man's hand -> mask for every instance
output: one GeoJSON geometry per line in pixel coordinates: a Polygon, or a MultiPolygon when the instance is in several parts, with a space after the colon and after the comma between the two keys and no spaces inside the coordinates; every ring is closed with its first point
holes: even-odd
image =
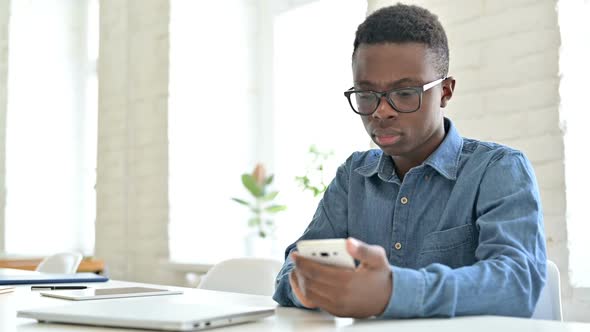
{"type": "Polygon", "coordinates": [[[294,252],[290,255],[296,265],[290,275],[290,284],[295,295],[306,308],[320,308],[336,316],[362,318],[374,316],[383,313],[389,301],[392,290],[392,273],[384,249],[379,246],[366,244],[353,238],[347,238],[347,250],[352,257],[360,261],[360,265],[354,270],[322,264],[303,257],[294,252]]]}

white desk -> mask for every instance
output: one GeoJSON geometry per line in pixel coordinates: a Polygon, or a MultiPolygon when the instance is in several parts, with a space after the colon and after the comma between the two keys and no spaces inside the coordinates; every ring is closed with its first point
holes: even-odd
{"type": "MultiPolygon", "coordinates": [[[[567,323],[503,317],[483,316],[466,317],[449,319],[427,319],[379,321],[375,320],[356,320],[345,318],[336,318],[328,314],[291,308],[278,307],[275,316],[251,323],[216,329],[210,331],[313,331],[391,331],[404,332],[408,331],[443,332],[496,332],[515,331],[522,332],[567,331],[571,332],[584,331],[590,331],[590,324],[578,323],[567,323]]],[[[47,331],[99,331],[106,332],[125,331],[129,332],[141,330],[131,330],[55,324],[40,324],[30,319],[15,318],[18,310],[73,303],[71,301],[42,297],[36,292],[30,291],[30,285],[17,286],[16,292],[5,294],[0,294],[0,331],[4,332],[47,331]]],[[[188,303],[227,303],[251,305],[267,305],[275,303],[269,297],[220,292],[174,287],[166,288],[183,289],[184,295],[171,295],[178,296],[188,303]]],[[[117,281],[110,281],[106,283],[92,283],[87,285],[94,287],[116,287],[138,285],[146,285],[142,284],[117,281]]],[[[158,297],[151,297],[157,306],[158,297]]]]}

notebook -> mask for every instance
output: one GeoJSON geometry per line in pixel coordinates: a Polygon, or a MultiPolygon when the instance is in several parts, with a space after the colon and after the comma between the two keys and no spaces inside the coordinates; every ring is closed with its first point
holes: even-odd
{"type": "Polygon", "coordinates": [[[267,317],[274,314],[275,307],[261,307],[237,306],[233,304],[223,305],[213,305],[198,303],[190,303],[174,300],[174,295],[166,298],[159,297],[126,299],[114,299],[97,301],[81,302],[64,306],[18,311],[17,317],[35,319],[42,323],[61,323],[98,326],[175,331],[195,331],[212,328],[249,322],[267,317]]]}
{"type": "Polygon", "coordinates": [[[12,269],[8,269],[0,268],[0,285],[36,284],[74,283],[79,282],[105,282],[110,280],[106,277],[91,273],[61,274],[56,274],[42,273],[31,271],[12,269]]]}

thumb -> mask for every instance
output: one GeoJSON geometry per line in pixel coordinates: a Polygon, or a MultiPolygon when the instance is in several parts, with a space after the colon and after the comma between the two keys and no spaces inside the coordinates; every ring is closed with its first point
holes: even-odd
{"type": "Polygon", "coordinates": [[[387,258],[383,247],[376,245],[370,245],[351,237],[349,237],[346,242],[347,250],[352,257],[357,260],[360,261],[361,265],[374,268],[378,268],[388,264],[387,258]]]}

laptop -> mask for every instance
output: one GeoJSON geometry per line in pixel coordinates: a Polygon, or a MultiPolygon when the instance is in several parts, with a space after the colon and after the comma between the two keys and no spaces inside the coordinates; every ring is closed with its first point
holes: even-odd
{"type": "Polygon", "coordinates": [[[61,323],[85,325],[173,331],[197,331],[211,328],[250,322],[273,315],[275,310],[275,306],[256,307],[248,306],[190,303],[168,299],[155,300],[151,298],[136,298],[132,299],[118,299],[81,302],[69,305],[27,310],[19,310],[16,317],[37,319],[40,323],[61,323]]]}

